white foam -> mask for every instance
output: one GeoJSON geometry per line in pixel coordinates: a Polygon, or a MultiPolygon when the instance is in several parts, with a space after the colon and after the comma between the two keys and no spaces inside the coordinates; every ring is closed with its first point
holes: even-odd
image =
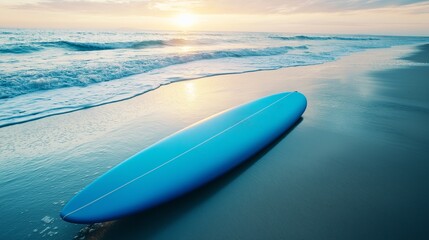
{"type": "Polygon", "coordinates": [[[49,224],[53,222],[54,220],[54,218],[49,216],[45,216],[40,220],[43,222],[47,224],[49,224]]]}
{"type": "Polygon", "coordinates": [[[53,236],[59,233],[55,231],[50,231],[46,234],[52,237],[53,236]]]}
{"type": "Polygon", "coordinates": [[[47,227],[41,231],[40,232],[39,234],[43,234],[44,233],[51,228],[49,227],[47,227]]]}

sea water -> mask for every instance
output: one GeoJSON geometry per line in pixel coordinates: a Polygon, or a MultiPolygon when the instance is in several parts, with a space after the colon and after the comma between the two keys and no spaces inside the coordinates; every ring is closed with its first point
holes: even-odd
{"type": "Polygon", "coordinates": [[[0,29],[0,127],[15,124],[45,117],[118,101],[130,98],[173,82],[222,74],[246,72],[325,63],[356,52],[374,48],[385,48],[405,44],[412,44],[427,41],[424,37],[367,36],[361,35],[307,35],[272,33],[193,32],[156,32],[138,31],[134,32],[114,31],[105,32],[87,31],[8,29],[0,29]]]}

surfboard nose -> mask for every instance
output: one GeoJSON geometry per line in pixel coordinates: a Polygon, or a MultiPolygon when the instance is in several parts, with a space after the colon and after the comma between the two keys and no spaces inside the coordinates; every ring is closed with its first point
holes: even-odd
{"type": "Polygon", "coordinates": [[[77,222],[81,222],[79,221],[83,219],[74,219],[70,211],[65,211],[63,208],[60,213],[60,216],[64,221],[76,223],[77,222]]]}
{"type": "Polygon", "coordinates": [[[302,113],[301,114],[306,110],[307,106],[307,99],[304,94],[300,93],[302,92],[295,91],[294,93],[295,97],[297,97],[298,100],[301,104],[302,109],[302,113]]]}
{"type": "Polygon", "coordinates": [[[87,219],[85,217],[79,209],[73,208],[69,205],[71,204],[67,204],[61,211],[60,213],[60,217],[65,221],[75,223],[86,223],[87,219]]]}
{"type": "Polygon", "coordinates": [[[68,216],[70,212],[65,211],[63,210],[65,209],[61,210],[60,215],[61,218],[65,221],[70,222],[68,216]]]}
{"type": "MultiPolygon", "coordinates": [[[[91,204],[91,202],[86,203],[82,204],[79,200],[75,198],[68,203],[63,208],[60,213],[60,217],[65,221],[73,223],[84,224],[88,224],[98,222],[103,222],[109,220],[109,214],[111,214],[111,210],[105,206],[101,207],[96,204],[91,204]],[[104,211],[102,210],[104,207],[104,211]]],[[[86,194],[82,195],[86,197],[86,194]]],[[[78,195],[77,198],[81,198],[78,195]]]]}
{"type": "Polygon", "coordinates": [[[84,194],[77,195],[68,202],[63,208],[60,213],[60,217],[65,221],[73,223],[78,223],[83,224],[88,223],[101,222],[105,220],[103,216],[107,211],[99,211],[99,209],[95,209],[91,206],[91,202],[88,202],[88,199],[85,199],[86,191],[82,191],[84,194]]]}
{"type": "Polygon", "coordinates": [[[60,217],[65,221],[73,223],[84,224],[88,224],[98,222],[102,222],[106,221],[107,218],[103,217],[103,211],[93,212],[89,209],[84,208],[80,209],[76,209],[72,210],[66,207],[65,206],[60,213],[60,217]]]}

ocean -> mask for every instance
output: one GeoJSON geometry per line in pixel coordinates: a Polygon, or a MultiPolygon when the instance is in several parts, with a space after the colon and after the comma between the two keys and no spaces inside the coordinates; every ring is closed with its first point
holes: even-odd
{"type": "Polygon", "coordinates": [[[109,32],[12,29],[0,29],[0,127],[21,123],[49,116],[78,110],[131,98],[169,83],[217,75],[247,72],[326,63],[359,51],[375,48],[388,48],[393,46],[425,42],[429,38],[421,37],[369,36],[363,35],[309,35],[270,33],[195,32],[135,32],[113,31],[109,32]]]}

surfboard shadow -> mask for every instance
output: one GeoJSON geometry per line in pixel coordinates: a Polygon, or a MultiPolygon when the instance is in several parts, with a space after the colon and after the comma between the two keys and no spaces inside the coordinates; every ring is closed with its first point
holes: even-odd
{"type": "Polygon", "coordinates": [[[156,207],[129,217],[124,218],[110,223],[86,236],[86,239],[147,239],[159,232],[165,229],[165,227],[177,220],[179,217],[205,201],[225,187],[229,185],[235,179],[247,170],[280,142],[304,120],[301,116],[288,130],[283,133],[267,146],[249,159],[225,174],[193,191],[173,200],[160,205],[156,207]]]}

